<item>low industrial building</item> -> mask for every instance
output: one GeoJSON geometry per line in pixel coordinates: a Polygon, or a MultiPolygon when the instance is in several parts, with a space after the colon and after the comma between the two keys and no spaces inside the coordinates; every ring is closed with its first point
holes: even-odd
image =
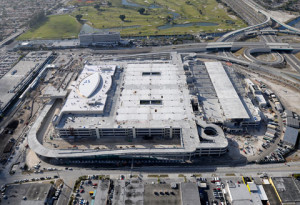
{"type": "Polygon", "coordinates": [[[297,143],[299,133],[299,129],[296,129],[292,127],[287,126],[289,127],[286,127],[285,134],[284,132],[283,142],[293,147],[295,147],[297,143]]]}
{"type": "Polygon", "coordinates": [[[300,182],[294,178],[292,177],[272,177],[270,181],[276,192],[282,205],[295,205],[300,203],[300,182]]]}
{"type": "Polygon", "coordinates": [[[299,116],[295,113],[293,113],[293,112],[289,110],[285,110],[286,118],[286,125],[290,127],[292,127],[298,129],[299,129],[300,125],[299,122],[299,116]]]}
{"type": "Polygon", "coordinates": [[[1,200],[1,204],[6,205],[10,204],[19,205],[52,205],[54,200],[53,200],[52,196],[54,196],[55,190],[52,184],[40,183],[27,183],[29,184],[24,184],[10,185],[7,187],[4,193],[7,199],[3,199],[1,200]]]}
{"type": "Polygon", "coordinates": [[[264,179],[262,185],[265,192],[268,198],[268,200],[269,204],[276,205],[281,205],[280,201],[277,194],[276,193],[276,192],[273,187],[270,183],[268,179],[264,179]]]}
{"type": "Polygon", "coordinates": [[[260,200],[262,204],[266,204],[268,200],[268,198],[264,189],[262,185],[261,184],[259,185],[255,183],[255,182],[251,180],[250,182],[246,182],[248,188],[251,195],[254,200],[254,201],[258,201],[260,200]]]}
{"type": "MultiPolygon", "coordinates": [[[[255,194],[251,193],[250,192],[246,184],[241,184],[229,182],[227,182],[226,185],[226,190],[229,197],[229,200],[232,205],[262,205],[262,202],[260,197],[259,194],[255,194]]],[[[253,190],[255,192],[257,189],[252,188],[252,192],[253,190]]]]}
{"type": "Polygon", "coordinates": [[[181,193],[180,192],[181,196],[182,205],[201,205],[200,201],[200,197],[198,187],[196,183],[188,182],[190,183],[181,183],[181,189],[180,187],[181,193]]]}
{"type": "Polygon", "coordinates": [[[0,79],[0,93],[1,97],[0,104],[0,114],[5,113],[14,103],[27,87],[35,78],[38,74],[41,69],[51,60],[52,56],[52,52],[47,52],[43,51],[41,52],[30,52],[18,62],[15,66],[0,79]]]}

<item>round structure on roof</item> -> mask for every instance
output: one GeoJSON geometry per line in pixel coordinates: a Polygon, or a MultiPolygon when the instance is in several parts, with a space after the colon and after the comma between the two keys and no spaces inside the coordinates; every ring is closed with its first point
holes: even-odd
{"type": "Polygon", "coordinates": [[[85,78],[80,82],[79,87],[79,91],[81,95],[88,98],[91,97],[91,96],[98,87],[100,83],[101,80],[100,75],[99,73],[95,73],[85,78]]]}
{"type": "Polygon", "coordinates": [[[216,129],[212,127],[209,126],[204,128],[204,133],[209,136],[216,136],[218,133],[216,129]]]}

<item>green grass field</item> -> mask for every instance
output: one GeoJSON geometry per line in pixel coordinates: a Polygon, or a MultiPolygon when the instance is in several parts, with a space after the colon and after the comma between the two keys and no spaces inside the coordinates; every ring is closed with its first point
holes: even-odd
{"type": "Polygon", "coordinates": [[[128,1],[142,5],[146,8],[146,15],[139,14],[136,7],[126,6],[122,5],[121,0],[111,0],[112,4],[112,7],[102,6],[98,12],[91,4],[90,6],[86,4],[75,11],[72,15],[82,14],[84,19],[92,26],[99,29],[104,28],[135,26],[140,26],[139,28],[121,29],[121,35],[161,35],[180,34],[204,32],[220,32],[238,29],[247,26],[242,20],[227,13],[228,10],[214,0],[164,0],[126,0],[128,1]],[[177,12],[180,16],[171,22],[175,24],[180,24],[200,22],[209,22],[218,23],[218,26],[194,26],[194,25],[187,27],[171,27],[173,28],[159,30],[157,27],[166,24],[166,16],[173,16],[169,12],[177,12]],[[159,5],[162,8],[149,9],[148,7],[153,4],[159,5]],[[119,14],[123,14],[127,17],[124,22],[119,19],[119,14]],[[227,23],[229,21],[235,22],[233,24],[227,23]]]}
{"type": "Polygon", "coordinates": [[[19,36],[17,40],[41,39],[51,39],[72,38],[77,38],[79,32],[81,28],[81,24],[73,17],[69,15],[60,15],[56,16],[49,16],[48,18],[40,27],[31,29],[25,33],[20,36],[19,36]]]}
{"type": "Polygon", "coordinates": [[[82,20],[94,27],[100,29],[105,29],[109,28],[113,31],[120,31],[122,36],[138,36],[159,35],[192,34],[203,32],[213,33],[216,32],[222,32],[239,29],[247,25],[240,19],[227,13],[227,9],[222,5],[217,3],[216,0],[126,0],[129,2],[135,3],[143,6],[146,10],[144,15],[139,14],[137,7],[127,6],[122,5],[122,0],[110,0],[111,6],[102,5],[99,11],[94,8],[95,3],[80,3],[76,0],[70,3],[80,6],[70,15],[51,16],[48,21],[38,28],[29,31],[19,37],[19,40],[30,39],[53,39],[77,37],[80,29],[80,25],[74,17],[79,14],[83,15],[82,20]],[[158,29],[159,26],[164,26],[167,22],[167,16],[174,17],[170,12],[177,12],[180,16],[172,20],[170,24],[181,24],[201,22],[206,22],[217,23],[217,26],[202,26],[192,25],[188,27],[173,27],[166,29],[158,29]],[[150,9],[149,6],[155,4],[161,8],[150,9]],[[126,16],[124,22],[118,17],[122,14],[126,16]],[[129,26],[134,26],[134,28],[125,28],[129,26]]]}

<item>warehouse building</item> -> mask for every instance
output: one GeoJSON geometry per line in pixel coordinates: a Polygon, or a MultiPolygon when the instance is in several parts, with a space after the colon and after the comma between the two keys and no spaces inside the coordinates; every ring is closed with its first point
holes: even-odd
{"type": "Polygon", "coordinates": [[[180,193],[181,197],[182,205],[201,205],[200,200],[199,190],[198,189],[197,184],[190,182],[186,183],[181,183],[180,186],[181,186],[180,189],[181,192],[180,193]]]}
{"type": "Polygon", "coordinates": [[[282,205],[295,205],[300,203],[300,182],[294,178],[292,177],[272,177],[270,181],[276,192],[282,205]]]}
{"type": "Polygon", "coordinates": [[[254,193],[257,192],[257,189],[254,190],[254,188],[252,189],[253,193],[249,191],[249,190],[246,184],[240,184],[231,182],[227,182],[226,185],[226,190],[228,194],[230,203],[233,205],[242,205],[240,204],[247,205],[262,205],[262,202],[260,197],[259,194],[254,193]]]}
{"type": "Polygon", "coordinates": [[[295,147],[297,143],[299,133],[299,129],[296,129],[292,127],[287,126],[289,127],[286,127],[285,133],[283,139],[284,142],[289,145],[293,147],[295,147]]]}
{"type": "Polygon", "coordinates": [[[298,129],[299,129],[299,116],[295,113],[293,113],[293,112],[289,110],[285,110],[286,120],[286,125],[290,127],[292,127],[298,129]]]}
{"type": "Polygon", "coordinates": [[[2,200],[0,204],[8,205],[12,205],[10,204],[17,205],[50,205],[54,203],[54,199],[51,197],[53,197],[55,193],[55,189],[52,184],[42,183],[28,183],[24,184],[12,184],[6,187],[5,192],[3,193],[7,198],[6,200],[2,200]]]}

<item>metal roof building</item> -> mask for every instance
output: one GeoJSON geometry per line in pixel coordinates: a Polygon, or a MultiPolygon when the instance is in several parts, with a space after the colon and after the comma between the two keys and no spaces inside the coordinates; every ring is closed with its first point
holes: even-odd
{"type": "Polygon", "coordinates": [[[292,127],[298,129],[299,127],[299,120],[293,117],[287,117],[287,123],[286,121],[287,125],[287,126],[292,127]]]}
{"type": "Polygon", "coordinates": [[[181,197],[182,205],[201,205],[200,200],[199,192],[198,189],[197,184],[193,183],[181,183],[181,197]]]}
{"type": "Polygon", "coordinates": [[[295,146],[297,142],[299,131],[300,130],[291,127],[287,127],[285,133],[283,140],[284,142],[293,146],[295,146]]]}

